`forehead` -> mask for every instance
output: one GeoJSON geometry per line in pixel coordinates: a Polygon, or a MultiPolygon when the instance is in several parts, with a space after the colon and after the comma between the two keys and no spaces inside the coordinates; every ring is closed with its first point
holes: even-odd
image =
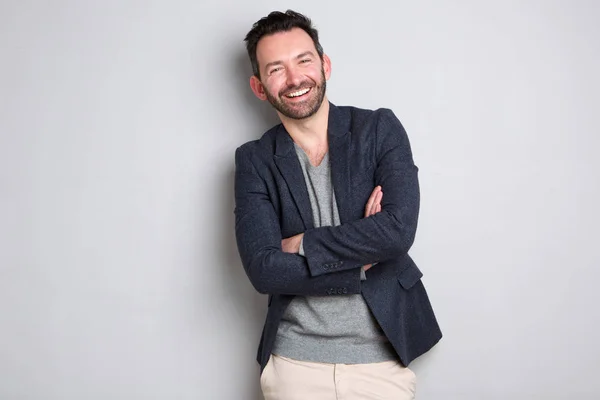
{"type": "Polygon", "coordinates": [[[293,28],[292,30],[277,33],[265,36],[258,41],[257,50],[257,58],[260,65],[275,61],[283,61],[306,51],[311,51],[316,55],[316,49],[310,36],[302,28],[293,28]]]}

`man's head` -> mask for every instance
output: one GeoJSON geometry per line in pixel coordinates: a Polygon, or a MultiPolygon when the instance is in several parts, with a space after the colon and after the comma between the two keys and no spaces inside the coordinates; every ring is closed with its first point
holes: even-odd
{"type": "Polygon", "coordinates": [[[251,87],[256,96],[262,100],[268,100],[280,114],[292,119],[303,119],[311,116],[317,112],[325,98],[326,82],[330,75],[330,60],[324,53],[318,39],[318,33],[309,19],[301,14],[289,10],[285,12],[273,12],[255,23],[245,39],[254,74],[250,80],[251,87]]]}

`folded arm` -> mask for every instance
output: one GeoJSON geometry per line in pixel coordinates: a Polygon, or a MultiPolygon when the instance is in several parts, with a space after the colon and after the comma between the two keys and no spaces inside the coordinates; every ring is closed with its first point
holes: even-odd
{"type": "Polygon", "coordinates": [[[349,222],[333,227],[320,227],[304,232],[302,244],[311,275],[316,277],[353,269],[366,264],[388,260],[408,252],[414,240],[417,226],[419,203],[418,169],[414,164],[408,137],[400,122],[390,110],[381,110],[376,130],[377,164],[375,172],[376,184],[380,185],[385,193],[381,206],[381,211],[367,218],[349,222]]]}
{"type": "MultiPolygon", "coordinates": [[[[383,192],[381,186],[376,186],[370,196],[365,207],[364,218],[367,218],[381,211],[381,201],[383,196],[383,192]]],[[[282,240],[282,251],[289,253],[297,253],[304,257],[305,255],[303,244],[304,233],[302,233],[282,240]]],[[[372,263],[361,266],[361,280],[366,280],[365,272],[372,267],[376,263],[372,263]]]]}
{"type": "Polygon", "coordinates": [[[297,254],[286,253],[282,251],[282,236],[278,218],[268,194],[265,182],[259,175],[248,153],[241,148],[236,151],[235,195],[235,228],[237,245],[244,269],[255,289],[260,293],[306,295],[347,294],[360,293],[360,269],[347,270],[318,277],[312,276],[308,268],[307,259],[297,254]]]}

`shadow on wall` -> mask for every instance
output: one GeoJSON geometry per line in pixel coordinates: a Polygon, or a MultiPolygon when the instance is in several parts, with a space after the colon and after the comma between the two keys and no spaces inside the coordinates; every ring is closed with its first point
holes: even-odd
{"type": "MultiPolygon", "coordinates": [[[[234,155],[232,150],[230,167],[223,172],[222,198],[219,204],[222,215],[220,219],[224,223],[223,236],[221,242],[220,257],[223,261],[223,287],[227,287],[229,292],[233,294],[232,301],[237,318],[241,318],[240,325],[244,327],[239,336],[240,341],[247,339],[246,348],[252,348],[252,353],[249,360],[239,360],[243,365],[253,365],[247,370],[250,383],[247,388],[250,395],[247,399],[263,400],[260,390],[259,379],[259,367],[255,360],[256,351],[267,311],[267,300],[265,295],[260,295],[251,284],[242,266],[237,249],[235,236],[234,199],[234,178],[235,174],[234,155]]],[[[233,109],[242,111],[240,115],[233,114],[235,118],[240,118],[248,128],[248,136],[241,141],[238,146],[245,142],[259,138],[266,130],[280,122],[275,112],[267,102],[262,102],[256,98],[250,89],[248,81],[251,73],[251,69],[247,54],[241,51],[233,55],[230,65],[232,66],[232,77],[237,89],[235,100],[240,102],[239,106],[233,109]]],[[[241,378],[240,382],[249,381],[241,378]]]]}

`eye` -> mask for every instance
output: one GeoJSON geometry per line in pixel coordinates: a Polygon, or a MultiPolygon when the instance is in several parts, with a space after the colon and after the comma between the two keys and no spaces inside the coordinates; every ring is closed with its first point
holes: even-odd
{"type": "Polygon", "coordinates": [[[311,59],[307,58],[308,59],[303,59],[302,58],[301,63],[306,63],[311,62],[311,59]]]}
{"type": "Polygon", "coordinates": [[[269,72],[270,75],[274,73],[278,72],[283,69],[280,67],[276,67],[272,69],[269,72]]]}

